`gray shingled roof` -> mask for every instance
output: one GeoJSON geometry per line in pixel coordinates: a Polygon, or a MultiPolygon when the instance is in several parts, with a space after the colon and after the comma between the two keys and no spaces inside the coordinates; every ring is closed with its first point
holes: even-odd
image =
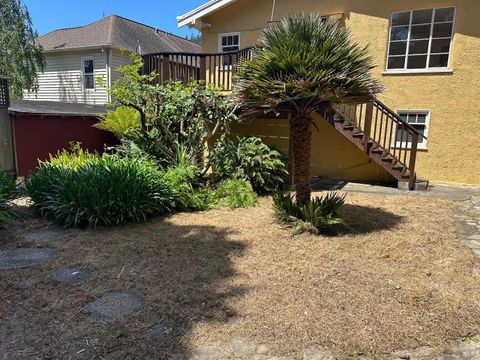
{"type": "Polygon", "coordinates": [[[106,106],[102,105],[96,105],[76,103],[71,103],[48,101],[18,100],[11,100],[11,103],[8,109],[11,114],[19,113],[26,114],[52,115],[69,116],[97,116],[106,113],[106,106]]]}
{"type": "Polygon", "coordinates": [[[45,51],[76,49],[86,47],[98,47],[102,46],[135,51],[139,41],[141,41],[143,54],[159,52],[200,52],[201,46],[183,38],[134,21],[115,15],[111,15],[93,23],[79,27],[55,30],[38,38],[39,45],[42,45],[45,51]]]}

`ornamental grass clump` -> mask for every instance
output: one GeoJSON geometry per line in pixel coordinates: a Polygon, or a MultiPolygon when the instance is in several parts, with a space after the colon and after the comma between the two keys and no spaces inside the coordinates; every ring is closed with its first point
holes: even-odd
{"type": "Polygon", "coordinates": [[[286,193],[278,193],[273,196],[273,207],[277,220],[281,223],[286,224],[292,228],[293,235],[299,234],[304,232],[308,232],[316,234],[331,232],[333,226],[341,224],[340,212],[345,203],[345,196],[334,192],[328,193],[324,196],[312,198],[308,204],[295,203],[294,196],[286,193]]]}
{"type": "Polygon", "coordinates": [[[66,227],[109,226],[118,225],[130,222],[145,222],[149,216],[169,213],[173,206],[172,190],[164,178],[164,174],[150,161],[142,159],[121,158],[117,156],[105,154],[82,156],[81,160],[76,152],[71,154],[64,152],[46,162],[41,163],[39,170],[32,175],[26,182],[27,191],[34,202],[36,207],[44,217],[49,218],[61,225],[66,227]]]}

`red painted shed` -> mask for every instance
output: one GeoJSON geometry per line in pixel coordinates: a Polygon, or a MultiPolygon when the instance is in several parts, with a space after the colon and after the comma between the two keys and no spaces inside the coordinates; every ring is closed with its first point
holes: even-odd
{"type": "Polygon", "coordinates": [[[24,100],[16,101],[12,100],[9,109],[9,113],[12,118],[17,172],[17,176],[27,176],[38,167],[38,159],[43,160],[48,159],[50,154],[54,154],[60,149],[69,149],[72,142],[79,142],[84,149],[101,152],[106,146],[113,146],[116,142],[115,137],[110,133],[98,129],[92,126],[98,122],[98,115],[106,112],[105,106],[97,105],[39,101],[28,101],[24,100]]]}

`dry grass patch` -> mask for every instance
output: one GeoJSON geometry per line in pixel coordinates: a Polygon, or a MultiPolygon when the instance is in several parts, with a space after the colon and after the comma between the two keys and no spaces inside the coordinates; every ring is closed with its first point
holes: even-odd
{"type": "MultiPolygon", "coordinates": [[[[435,199],[359,194],[348,194],[344,216],[351,229],[339,237],[320,237],[307,234],[292,237],[290,231],[274,223],[270,199],[262,198],[256,208],[232,210],[224,209],[192,214],[180,214],[142,226],[66,232],[66,241],[48,243],[57,249],[57,260],[36,268],[1,273],[0,292],[2,298],[0,332],[3,339],[0,349],[10,359],[22,359],[35,354],[63,359],[83,348],[88,356],[119,358],[164,358],[212,343],[227,343],[238,336],[269,345],[274,353],[301,358],[302,350],[314,345],[327,346],[340,358],[354,357],[361,353],[382,359],[395,349],[413,348],[424,345],[442,346],[446,340],[480,332],[480,261],[457,241],[454,229],[452,203],[435,199]],[[94,323],[82,310],[89,302],[108,291],[134,288],[147,296],[147,307],[127,320],[105,325],[94,323]],[[62,265],[88,265],[97,271],[94,277],[78,285],[61,285],[52,280],[52,273],[62,265]],[[157,322],[173,329],[167,338],[149,341],[144,333],[157,322]]],[[[18,237],[23,228],[0,234],[9,238],[0,242],[2,248],[25,242],[18,237]]]]}

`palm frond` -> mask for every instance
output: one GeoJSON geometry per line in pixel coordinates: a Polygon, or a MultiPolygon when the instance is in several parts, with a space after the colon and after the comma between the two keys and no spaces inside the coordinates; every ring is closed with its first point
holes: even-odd
{"type": "Polygon", "coordinates": [[[380,84],[370,74],[374,66],[367,47],[354,42],[349,30],[332,21],[324,21],[319,14],[303,14],[285,18],[278,26],[265,29],[254,52],[252,58],[241,61],[238,66],[237,79],[234,89],[234,98],[245,111],[254,110],[265,106],[272,110],[294,110],[305,109],[315,111],[331,103],[358,103],[370,100],[374,95],[382,91],[380,84]]]}

